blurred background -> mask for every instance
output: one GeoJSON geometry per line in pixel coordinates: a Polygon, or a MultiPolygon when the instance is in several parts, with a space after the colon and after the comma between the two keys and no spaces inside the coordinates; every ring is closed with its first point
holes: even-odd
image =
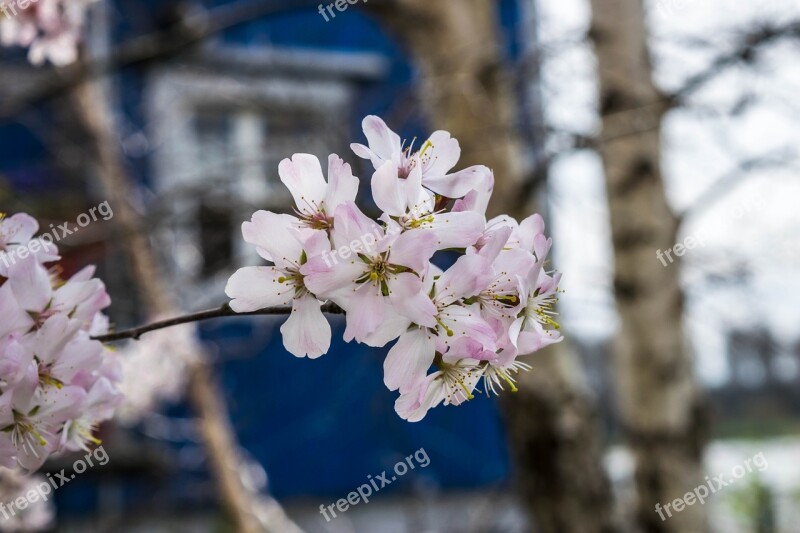
{"type": "MultiPolygon", "coordinates": [[[[559,318],[567,341],[526,358],[534,369],[520,378],[519,392],[432,410],[421,423],[406,423],[393,412],[395,396],[381,382],[384,351],[342,342],[343,321],[335,318],[332,350],[319,360],[296,359],[283,349],[277,321],[266,317],[225,318],[118,346],[125,357],[126,405],[100,432],[109,462],[89,469],[0,529],[32,531],[523,532],[800,532],[800,221],[797,147],[800,140],[800,4],[793,0],[561,0],[341,0],[329,4],[298,0],[98,0],[89,7],[79,62],[62,68],[30,66],[22,49],[0,47],[0,211],[31,213],[47,231],[107,201],[114,214],[60,240],[65,277],[94,262],[114,301],[108,312],[117,330],[162,316],[216,307],[225,302],[225,281],[238,267],[260,263],[240,237],[240,225],[257,209],[289,212],[292,201],[277,177],[278,162],[296,152],[342,155],[362,179],[361,205],[369,213],[369,164],[353,156],[348,143],[363,142],[361,118],[375,113],[408,140],[445,128],[462,143],[461,168],[482,163],[494,169],[497,183],[490,214],[544,215],[555,244],[551,267],[564,273],[559,318]],[[328,522],[320,511],[421,449],[431,460],[328,522]],[[720,476],[730,482],[708,498],[665,517],[656,510],[720,476]]],[[[11,501],[27,482],[0,474],[0,501],[11,501]]],[[[71,470],[75,456],[49,460],[41,474],[71,470]]]]}

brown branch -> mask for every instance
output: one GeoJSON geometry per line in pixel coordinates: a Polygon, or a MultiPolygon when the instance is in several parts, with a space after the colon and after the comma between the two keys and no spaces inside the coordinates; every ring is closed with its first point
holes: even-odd
{"type": "MultiPolygon", "coordinates": [[[[229,304],[224,304],[218,308],[193,313],[155,322],[142,326],[100,336],[92,337],[92,340],[103,342],[113,342],[127,339],[138,340],[143,334],[154,331],[183,324],[197,322],[215,318],[242,316],[266,316],[287,315],[291,313],[291,307],[285,306],[267,308],[251,312],[238,313],[231,309],[229,304]]],[[[327,303],[322,308],[322,312],[334,314],[343,314],[344,310],[332,303],[327,303]]]]}

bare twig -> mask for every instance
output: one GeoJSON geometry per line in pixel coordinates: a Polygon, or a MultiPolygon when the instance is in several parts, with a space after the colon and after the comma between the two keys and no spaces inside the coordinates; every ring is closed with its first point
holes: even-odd
{"type": "MultiPolygon", "coordinates": [[[[285,306],[266,308],[258,311],[239,313],[232,310],[228,304],[224,304],[218,308],[193,313],[155,322],[142,326],[91,338],[101,342],[113,342],[128,339],[138,340],[143,334],[158,330],[183,324],[202,321],[215,318],[238,316],[264,316],[287,315],[291,313],[291,307],[285,306]]],[[[321,307],[323,312],[335,314],[342,314],[343,310],[332,302],[321,307]]]]}
{"type": "Polygon", "coordinates": [[[796,156],[790,149],[779,150],[741,161],[734,169],[726,173],[715,181],[700,197],[676,217],[679,225],[684,224],[686,220],[706,210],[712,205],[720,200],[734,189],[739,183],[752,176],[756,171],[768,169],[785,167],[796,156]]]}
{"type": "Polygon", "coordinates": [[[707,68],[691,77],[685,82],[681,88],[668,97],[672,108],[682,104],[685,100],[710,82],[731,66],[741,63],[754,63],[758,50],[765,46],[786,38],[791,39],[800,39],[800,21],[794,20],[781,25],[758,28],[747,33],[736,48],[729,53],[717,57],[707,68]]]}

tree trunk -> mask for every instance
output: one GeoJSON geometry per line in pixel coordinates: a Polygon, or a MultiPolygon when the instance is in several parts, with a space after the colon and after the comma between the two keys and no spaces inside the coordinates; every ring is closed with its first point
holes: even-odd
{"type": "Polygon", "coordinates": [[[614,514],[611,487],[602,463],[603,439],[592,397],[587,389],[586,380],[577,355],[566,342],[551,346],[526,360],[534,368],[529,372],[519,374],[517,394],[504,397],[504,406],[507,430],[518,465],[518,482],[537,531],[546,532],[572,532],[581,533],[618,531],[614,514]]]}
{"type": "MultiPolygon", "coordinates": [[[[520,111],[511,73],[505,66],[496,14],[498,7],[494,0],[398,0],[389,4],[368,5],[370,10],[409,49],[420,76],[420,92],[423,105],[435,127],[450,131],[460,142],[462,149],[462,165],[484,164],[493,169],[496,181],[491,212],[505,211],[517,217],[525,215],[529,200],[526,190],[521,136],[515,127],[520,111]]],[[[506,397],[503,403],[508,423],[508,435],[519,467],[517,474],[525,506],[533,517],[537,530],[546,533],[612,531],[612,503],[609,485],[602,463],[600,431],[578,358],[565,344],[537,353],[530,361],[534,371],[520,376],[518,394],[506,397]]]]}
{"type": "Polygon", "coordinates": [[[658,250],[669,250],[676,242],[677,220],[668,205],[661,173],[660,126],[665,100],[653,84],[642,0],[592,0],[593,18],[592,30],[597,56],[600,87],[600,110],[603,117],[603,131],[599,141],[607,181],[615,264],[614,289],[621,324],[614,355],[614,369],[622,429],[635,458],[638,501],[635,520],[643,531],[701,532],[706,529],[705,507],[701,505],[686,506],[682,512],[659,515],[655,505],[671,502],[703,483],[701,456],[705,437],[705,404],[694,374],[692,357],[686,345],[683,327],[683,297],[679,282],[679,262],[664,265],[656,256],[658,250]]]}

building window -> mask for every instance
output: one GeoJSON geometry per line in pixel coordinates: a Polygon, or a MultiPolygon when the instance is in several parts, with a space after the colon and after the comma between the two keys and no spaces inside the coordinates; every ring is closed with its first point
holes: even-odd
{"type": "Polygon", "coordinates": [[[171,212],[165,217],[168,221],[159,235],[163,259],[188,307],[206,306],[220,300],[225,278],[240,266],[258,264],[262,261],[241,237],[241,224],[259,209],[291,213],[292,197],[279,180],[278,163],[295,152],[310,153],[320,158],[324,170],[329,153],[346,153],[344,124],[348,124],[352,88],[345,80],[314,82],[265,74],[263,79],[242,84],[237,73],[172,71],[155,74],[150,88],[149,105],[157,137],[162,140],[154,158],[154,186],[156,194],[178,198],[165,204],[171,212]]]}

